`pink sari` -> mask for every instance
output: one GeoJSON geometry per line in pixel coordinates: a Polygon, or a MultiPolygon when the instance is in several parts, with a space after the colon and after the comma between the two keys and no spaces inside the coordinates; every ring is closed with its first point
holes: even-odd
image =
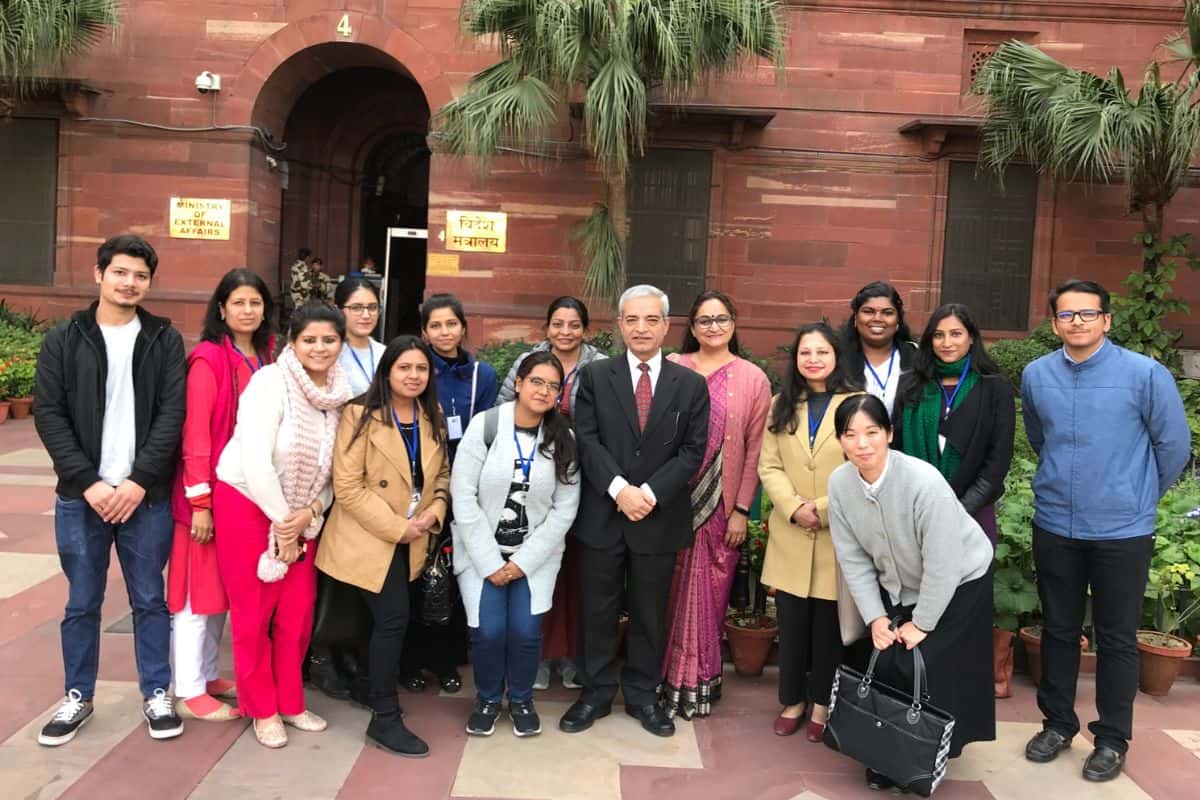
{"type": "Polygon", "coordinates": [[[722,446],[725,436],[728,369],[718,369],[707,378],[710,397],[710,415],[707,447],[700,471],[692,482],[693,523],[696,533],[693,545],[678,554],[674,575],[668,617],[670,626],[664,664],[664,699],[667,714],[688,719],[710,715],[712,702],[720,698],[723,667],[720,646],[722,627],[739,552],[725,544],[727,516],[722,497],[722,446]]]}

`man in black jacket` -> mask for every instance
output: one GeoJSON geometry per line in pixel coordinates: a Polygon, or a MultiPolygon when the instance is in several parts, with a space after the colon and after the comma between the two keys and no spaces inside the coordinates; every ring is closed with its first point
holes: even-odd
{"type": "Polygon", "coordinates": [[[583,478],[581,501],[573,533],[580,543],[580,644],[577,658],[584,690],[560,721],[560,730],[571,733],[588,729],[597,718],[608,715],[618,685],[615,666],[618,620],[623,595],[629,612],[626,657],[620,680],[628,714],[638,718],[645,730],[664,737],[674,734],[674,724],[657,703],[656,689],[661,680],[670,589],[678,551],[691,545],[694,538],[689,483],[700,467],[706,449],[710,401],[706,381],[695,372],[664,359],[661,349],[668,327],[668,298],[654,286],[642,285],[627,289],[619,304],[619,327],[628,351],[622,356],[591,363],[582,371],[574,416],[583,478]]]}
{"type": "Polygon", "coordinates": [[[51,457],[58,478],[55,517],[56,544],[70,590],[61,632],[67,696],[39,735],[39,743],[53,747],[70,741],[91,715],[99,660],[100,614],[114,541],[133,611],[135,655],[150,737],[165,740],[183,732],[168,691],[170,680],[169,650],[170,620],[164,597],[163,572],[170,552],[173,531],[170,492],[185,413],[186,371],[182,338],[167,319],[151,315],[139,306],[149,290],[158,259],[152,247],[139,236],[125,235],[109,239],[99,248],[95,273],[100,299],[48,333],[38,358],[35,394],[35,427],[51,457]]]}

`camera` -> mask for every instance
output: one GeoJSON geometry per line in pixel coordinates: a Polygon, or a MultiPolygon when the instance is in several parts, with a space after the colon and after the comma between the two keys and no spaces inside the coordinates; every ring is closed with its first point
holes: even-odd
{"type": "Polygon", "coordinates": [[[212,92],[219,92],[221,88],[221,79],[219,74],[214,74],[206,69],[196,76],[194,83],[198,92],[203,95],[212,92]]]}

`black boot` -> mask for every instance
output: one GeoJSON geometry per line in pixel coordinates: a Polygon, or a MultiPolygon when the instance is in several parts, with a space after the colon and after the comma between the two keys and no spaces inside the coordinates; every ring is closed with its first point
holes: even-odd
{"type": "Polygon", "coordinates": [[[370,742],[380,748],[404,757],[421,758],[429,756],[429,747],[424,741],[406,728],[401,714],[398,710],[387,712],[375,712],[365,734],[370,742]]]}
{"type": "Polygon", "coordinates": [[[342,700],[350,697],[350,689],[339,675],[331,658],[313,652],[308,659],[309,681],[313,687],[332,698],[342,700]]]}

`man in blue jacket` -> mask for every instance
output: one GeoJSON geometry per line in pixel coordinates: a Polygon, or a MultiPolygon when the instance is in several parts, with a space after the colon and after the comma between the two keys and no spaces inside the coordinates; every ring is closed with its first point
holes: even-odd
{"type": "Polygon", "coordinates": [[[1041,459],[1033,483],[1036,507],[1033,524],[1033,550],[1043,616],[1042,677],[1036,698],[1044,716],[1043,729],[1026,744],[1026,759],[1041,763],[1052,761],[1080,729],[1074,705],[1080,657],[1079,643],[1089,588],[1097,646],[1096,700],[1100,720],[1089,724],[1096,746],[1083,765],[1084,779],[1107,782],[1121,773],[1132,732],[1133,703],[1138,686],[1139,662],[1136,640],[1154,541],[1157,502],[1185,468],[1190,452],[1190,432],[1180,396],[1170,373],[1156,361],[1118,346],[1105,338],[1112,321],[1108,291],[1093,281],[1070,280],[1056,287],[1049,298],[1053,327],[1064,347],[1029,364],[1022,375],[1023,412],[1029,441],[1041,459]]]}

